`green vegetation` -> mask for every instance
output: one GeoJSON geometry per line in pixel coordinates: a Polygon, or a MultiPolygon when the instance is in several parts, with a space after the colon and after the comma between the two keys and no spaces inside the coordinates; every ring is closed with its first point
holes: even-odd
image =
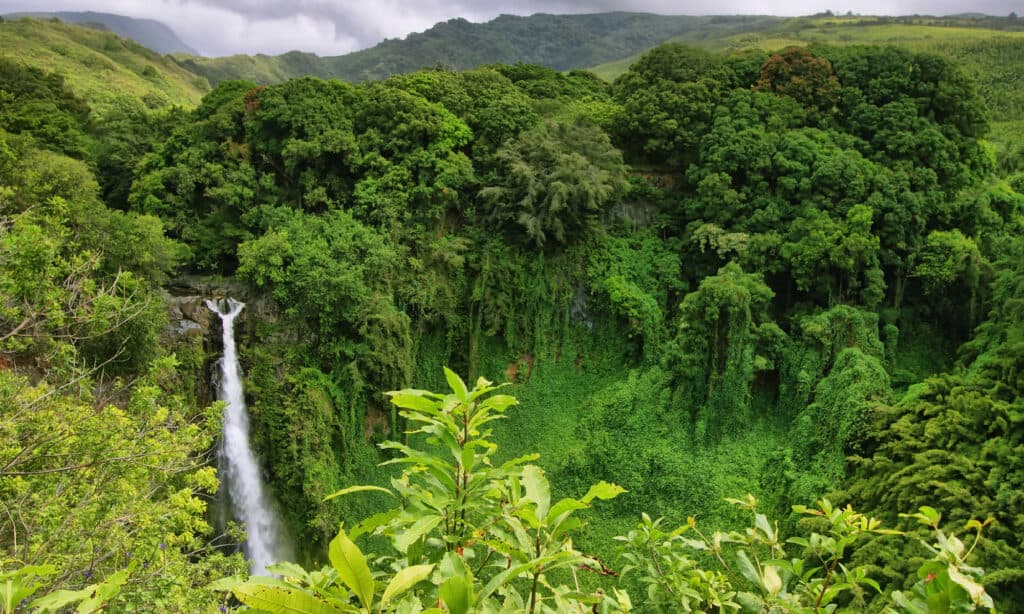
{"type": "Polygon", "coordinates": [[[201,589],[212,579],[241,567],[238,557],[208,551],[214,531],[207,516],[207,503],[217,489],[217,476],[205,457],[218,433],[219,411],[199,406],[185,394],[177,362],[160,341],[167,317],[159,286],[187,255],[185,247],[165,237],[161,221],[154,217],[110,209],[100,200],[100,188],[86,163],[59,152],[82,153],[72,139],[88,132],[89,108],[67,91],[59,78],[5,64],[4,87],[19,86],[13,93],[4,90],[0,139],[0,334],[0,435],[0,482],[2,558],[0,604],[5,613],[19,611],[24,598],[43,611],[58,611],[74,603],[82,613],[99,610],[115,594],[124,610],[179,610],[217,602],[201,589]]]}
{"type": "MultiPolygon", "coordinates": [[[[654,48],[611,85],[590,73],[523,64],[424,70],[359,85],[307,76],[267,86],[224,79],[193,108],[153,111],[135,97],[96,100],[59,75],[16,61],[0,60],[0,498],[0,604],[39,610],[204,611],[242,606],[271,612],[428,611],[869,611],[944,612],[1013,607],[1024,600],[1021,433],[1024,341],[1024,183],[1017,126],[1010,121],[989,145],[991,91],[948,57],[895,47],[829,45],[721,54],[673,43],[654,48]],[[237,331],[255,444],[301,559],[274,567],[280,578],[245,579],[233,547],[242,535],[230,524],[220,536],[208,507],[218,482],[209,455],[220,421],[203,391],[217,347],[169,328],[162,287],[180,272],[213,276],[251,294],[237,331]]],[[[850,24],[835,28],[939,28],[925,23],[850,24]]]]}
{"type": "Polygon", "coordinates": [[[175,105],[194,106],[210,88],[205,79],[181,67],[168,57],[150,50],[131,40],[120,38],[112,33],[56,21],[22,18],[0,20],[0,56],[31,67],[61,75],[75,94],[89,103],[98,115],[105,115],[110,109],[117,108],[125,97],[150,109],[161,109],[175,105]]]}
{"type": "MultiPolygon", "coordinates": [[[[724,36],[715,35],[698,38],[688,34],[663,40],[697,46],[715,52],[735,53],[747,50],[777,51],[792,46],[890,45],[943,56],[953,60],[972,76],[994,119],[1001,120],[1018,120],[1024,117],[1024,105],[1020,85],[1024,76],[1020,71],[1021,55],[1024,51],[1024,29],[1018,20],[1003,18],[893,18],[816,16],[790,19],[764,27],[724,36]]],[[[640,54],[591,67],[594,73],[609,81],[624,73],[641,58],[640,54]]]]}
{"type": "MultiPolygon", "coordinates": [[[[328,495],[328,499],[380,490],[401,500],[400,506],[367,519],[348,532],[342,527],[329,546],[330,565],[312,573],[290,562],[271,567],[282,578],[227,578],[214,584],[251,608],[272,612],[501,612],[634,611],[630,594],[615,588],[612,596],[583,589],[577,570],[614,575],[597,559],[575,550],[570,534],[583,526],[576,513],[590,508],[593,501],[615,499],[626,491],[606,481],[593,485],[581,499],[564,498],[553,504],[551,485],[542,468],[529,464],[537,455],[524,456],[496,466],[491,459],[498,447],[485,427],[517,403],[513,396],[491,394],[497,388],[481,377],[471,391],[457,374],[445,369],[450,394],[407,389],[388,394],[414,428],[408,434],[425,436],[426,452],[392,440],[380,446],[402,455],[386,462],[405,465],[401,477],[392,481],[393,491],[375,486],[353,486],[328,495]],[[369,560],[353,540],[369,532],[387,536],[396,555],[377,558],[374,566],[388,570],[375,578],[369,560]]],[[[834,611],[840,602],[863,609],[865,587],[880,591],[867,566],[849,567],[843,564],[849,550],[864,536],[898,536],[901,532],[882,528],[879,521],[821,500],[817,509],[795,506],[793,511],[819,523],[823,531],[783,540],[778,527],[757,510],[753,495],[727,501],[753,514],[755,524],[744,532],[703,534],[692,515],[685,525],[667,534],[645,513],[638,529],[617,540],[625,541],[623,574],[642,574],[639,581],[647,587],[646,600],[636,605],[653,612],[704,611],[834,611]],[[688,552],[713,554],[722,570],[703,570],[688,552]],[[690,531],[698,538],[683,538],[690,531]]],[[[901,612],[969,611],[995,605],[979,581],[985,572],[968,563],[987,523],[972,520],[965,528],[976,533],[970,548],[940,528],[941,514],[926,506],[911,516],[934,533],[933,557],[922,564],[911,593],[893,592],[891,598],[901,612]]]]}

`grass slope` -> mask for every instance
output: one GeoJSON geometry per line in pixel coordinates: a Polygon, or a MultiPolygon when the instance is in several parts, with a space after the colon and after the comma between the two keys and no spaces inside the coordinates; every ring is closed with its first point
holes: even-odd
{"type": "Polygon", "coordinates": [[[281,55],[271,56],[262,54],[252,55],[237,55],[213,58],[175,54],[174,58],[183,67],[206,78],[214,85],[223,81],[235,79],[243,79],[262,84],[275,84],[300,76],[313,76],[328,78],[339,76],[332,73],[327,62],[330,58],[320,58],[314,54],[294,51],[281,55]]]}
{"type": "Polygon", "coordinates": [[[56,18],[67,23],[84,25],[113,32],[125,38],[129,38],[150,49],[162,54],[179,53],[198,54],[195,50],[182,41],[166,24],[156,20],[135,18],[107,13],[88,12],[47,12],[11,13],[4,18],[34,17],[42,19],[56,18]]]}
{"type": "MultiPolygon", "coordinates": [[[[814,18],[795,18],[761,31],[740,33],[720,38],[680,36],[670,40],[724,52],[751,49],[776,50],[793,45],[806,46],[816,44],[841,45],[861,44],[901,46],[917,51],[934,53],[955,59],[974,77],[994,119],[998,121],[1024,120],[1024,34],[1016,20],[991,18],[906,18],[818,17],[814,18]]],[[[595,66],[591,69],[604,79],[611,80],[625,72],[639,55],[595,66]]]]}
{"type": "Polygon", "coordinates": [[[122,97],[140,98],[148,107],[156,109],[174,105],[195,106],[210,87],[206,79],[188,71],[169,57],[161,55],[131,40],[122,38],[112,33],[53,20],[21,19],[0,21],[0,55],[48,71],[62,74],[73,91],[87,102],[101,115],[122,97]]]}

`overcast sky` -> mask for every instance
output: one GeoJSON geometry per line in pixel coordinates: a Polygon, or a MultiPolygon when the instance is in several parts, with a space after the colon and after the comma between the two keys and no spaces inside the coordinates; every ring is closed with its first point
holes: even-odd
{"type": "Polygon", "coordinates": [[[373,45],[385,38],[401,38],[409,33],[422,31],[439,21],[461,16],[473,22],[486,21],[502,13],[527,15],[538,12],[559,13],[580,13],[618,10],[651,12],[665,14],[754,14],[805,15],[827,10],[877,15],[932,14],[938,15],[969,12],[1005,15],[1012,11],[1024,15],[1024,0],[982,0],[971,2],[952,0],[814,0],[807,2],[784,0],[769,4],[763,0],[518,0],[79,0],[0,0],[0,13],[19,11],[99,11],[160,20],[170,26],[182,40],[205,55],[216,56],[240,53],[261,53],[276,54],[295,49],[326,55],[338,55],[373,45]]]}

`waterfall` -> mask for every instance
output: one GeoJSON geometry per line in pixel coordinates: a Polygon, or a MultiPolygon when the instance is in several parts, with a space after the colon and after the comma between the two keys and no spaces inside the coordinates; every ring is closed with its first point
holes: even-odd
{"type": "Polygon", "coordinates": [[[218,302],[206,300],[207,307],[219,315],[222,321],[223,355],[220,361],[220,378],[219,399],[225,401],[222,444],[219,450],[222,486],[226,484],[229,504],[235,519],[242,524],[247,533],[247,540],[242,547],[250,562],[250,574],[265,575],[267,565],[292,558],[289,546],[281,530],[281,526],[272,501],[264,486],[258,461],[249,443],[249,424],[234,337],[234,321],[245,305],[238,301],[229,298],[218,302]]]}

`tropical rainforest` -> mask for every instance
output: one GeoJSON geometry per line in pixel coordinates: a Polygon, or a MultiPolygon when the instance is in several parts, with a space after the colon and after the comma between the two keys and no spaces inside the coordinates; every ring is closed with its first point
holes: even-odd
{"type": "MultiPolygon", "coordinates": [[[[103,70],[66,76],[17,56],[0,61],[0,612],[162,612],[904,612],[1019,611],[1024,595],[1024,160],[1015,100],[1000,107],[989,77],[950,57],[904,47],[837,43],[717,52],[671,42],[647,51],[610,83],[590,72],[514,62],[453,70],[440,66],[358,83],[307,76],[270,84],[225,77],[212,88],[186,64],[84,29],[81,36],[139,63],[118,65],[126,86],[101,88],[103,70]],[[254,442],[299,560],[281,562],[270,577],[246,577],[243,528],[219,515],[216,445],[222,418],[209,377],[221,350],[218,335],[182,319],[182,287],[247,300],[237,333],[254,442]]],[[[48,28],[25,19],[2,28],[48,28]]],[[[62,37],[78,27],[53,24],[62,37]]]]}

